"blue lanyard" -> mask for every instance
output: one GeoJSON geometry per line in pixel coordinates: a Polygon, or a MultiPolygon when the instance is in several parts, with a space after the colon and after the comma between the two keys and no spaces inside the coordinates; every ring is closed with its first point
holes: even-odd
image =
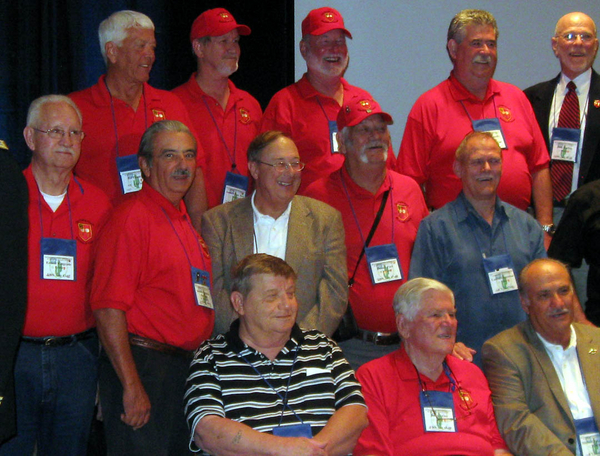
{"type": "MultiPolygon", "coordinates": [[[[450,384],[449,385],[449,390],[453,393],[456,389],[456,381],[453,377],[453,374],[446,362],[447,361],[442,362],[443,369],[445,374],[449,380],[450,384]]],[[[425,386],[421,379],[420,375],[415,365],[413,364],[417,377],[421,391],[425,392],[426,390],[425,386]]],[[[435,379],[432,380],[435,382],[435,379]]]]}
{"type": "Polygon", "coordinates": [[[294,352],[294,358],[288,379],[288,382],[286,387],[285,396],[282,396],[271,384],[258,370],[254,365],[247,360],[247,358],[240,353],[240,356],[260,377],[277,395],[281,400],[283,404],[282,411],[279,423],[280,427],[283,419],[283,414],[286,406],[303,425],[304,423],[303,421],[289,405],[287,399],[288,394],[292,376],[297,358],[299,349],[299,346],[296,346],[294,352]]]}
{"type": "Polygon", "coordinates": [[[327,121],[329,122],[331,121],[328,116],[325,110],[319,97],[320,96],[316,96],[317,101],[320,106],[323,113],[327,121]]]}
{"type": "Polygon", "coordinates": [[[206,98],[203,94],[202,99],[206,108],[211,117],[215,127],[219,135],[229,159],[232,164],[232,171],[236,169],[236,156],[237,134],[237,119],[235,107],[234,110],[234,134],[233,149],[233,153],[231,153],[221,130],[218,125],[216,120],[206,100],[206,98]]]}
{"type": "MultiPolygon", "coordinates": [[[[460,102],[467,115],[472,123],[473,123],[473,119],[469,113],[462,100],[460,100],[460,102]]],[[[497,109],[495,101],[495,98],[496,94],[494,94],[491,96],[494,107],[494,116],[496,113],[497,109]]],[[[484,109],[485,111],[485,106],[486,102],[484,100],[482,103],[482,118],[485,118],[484,109]]]]}
{"type": "MultiPolygon", "coordinates": [[[[357,227],[359,233],[364,247],[366,248],[365,241],[356,213],[349,195],[345,181],[342,173],[342,169],[339,170],[342,185],[357,227]]],[[[391,220],[392,230],[391,243],[394,243],[394,228],[393,205],[393,184],[390,177],[388,176],[390,188],[390,208],[392,216],[392,222],[391,220]]]]}
{"type": "MultiPolygon", "coordinates": [[[[69,185],[67,185],[66,197],[68,206],[69,220],[71,235],[71,240],[75,239],[74,238],[73,225],[71,205],[70,201],[69,192],[69,185]]],[[[44,238],[43,231],[42,209],[41,200],[41,192],[38,185],[38,203],[40,223],[41,234],[41,238],[44,238]]],[[[74,179],[76,177],[72,176],[74,179]]],[[[37,186],[37,181],[36,184],[37,186]]]]}
{"type": "MultiPolygon", "coordinates": [[[[190,267],[191,269],[193,266],[186,249],[170,218],[164,208],[161,208],[170,225],[179,241],[181,245],[190,267]]],[[[204,271],[207,271],[203,250],[197,237],[196,239],[202,259],[204,271]]],[[[194,235],[195,231],[191,224],[190,225],[189,219],[185,218],[188,224],[194,235]]]]}
{"type": "MultiPolygon", "coordinates": [[[[112,115],[113,123],[115,138],[115,144],[116,156],[119,157],[119,144],[118,146],[119,140],[118,133],[116,116],[114,106],[113,98],[109,88],[106,82],[106,79],[103,79],[110,98],[111,111],[112,115]]],[[[147,123],[147,109],[145,93],[144,86],[142,86],[142,95],[144,103],[144,107],[145,131],[148,127],[147,123]]]]}

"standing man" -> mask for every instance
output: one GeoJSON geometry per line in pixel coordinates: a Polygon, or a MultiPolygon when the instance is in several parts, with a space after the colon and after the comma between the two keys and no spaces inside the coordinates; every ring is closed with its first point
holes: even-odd
{"type": "MultiPolygon", "coordinates": [[[[550,154],[551,162],[551,173],[555,206],[564,208],[566,197],[583,184],[600,178],[600,77],[592,68],[598,49],[595,22],[584,13],[573,12],[563,16],[556,25],[555,34],[552,38],[552,50],[560,62],[561,72],[554,79],[537,84],[524,91],[532,105],[550,154]]],[[[561,217],[555,217],[557,224],[561,217]]]]}
{"type": "Polygon", "coordinates": [[[21,170],[9,151],[5,142],[0,139],[0,257],[6,259],[0,263],[0,445],[16,433],[16,420],[14,378],[14,365],[27,305],[27,252],[28,216],[27,212],[28,198],[27,185],[21,170]]]}
{"type": "Polygon", "coordinates": [[[32,455],[36,446],[38,454],[85,455],[93,414],[97,387],[98,339],[93,315],[88,300],[93,247],[110,209],[110,203],[106,195],[93,185],[73,176],[72,171],[79,158],[83,138],[81,114],[72,100],[61,95],[49,95],[34,100],[29,107],[24,137],[33,154],[31,164],[24,172],[29,192],[29,254],[27,311],[15,369],[17,417],[17,435],[1,447],[0,455],[32,455]]]}
{"type": "Polygon", "coordinates": [[[296,195],[304,166],[294,142],[282,133],[270,131],[260,134],[253,140],[248,149],[249,170],[255,182],[255,190],[251,196],[211,209],[202,217],[202,231],[211,253],[214,269],[214,290],[216,313],[215,334],[227,332],[235,316],[229,299],[232,281],[231,270],[238,262],[252,253],[266,253],[283,259],[298,272],[297,295],[299,304],[298,323],[301,327],[318,329],[330,336],[335,330],[347,306],[344,229],[339,212],[319,201],[296,195]]]}
{"type": "Polygon", "coordinates": [[[186,375],[193,350],[212,333],[214,314],[210,290],[211,261],[204,243],[192,226],[183,199],[192,184],[196,167],[196,145],[194,135],[179,121],[161,121],[150,126],[142,138],[138,154],[139,164],[144,176],[143,189],[114,210],[99,244],[91,293],[91,304],[96,318],[103,351],[100,360],[100,393],[109,453],[121,455],[187,455],[187,432],[182,405],[186,375]]]}
{"type": "Polygon", "coordinates": [[[474,130],[491,132],[503,150],[504,174],[497,192],[501,199],[525,211],[533,203],[537,220],[548,230],[552,224],[552,191],[548,165],[549,161],[543,138],[528,100],[517,87],[492,79],[496,67],[498,30],[495,19],[490,13],[480,10],[463,10],[452,19],[448,31],[447,50],[454,67],[449,78],[420,97],[409,114],[398,158],[398,171],[412,177],[423,187],[428,206],[436,210],[457,197],[461,189],[460,179],[453,174],[454,153],[466,134],[474,130]]]}
{"type": "Polygon", "coordinates": [[[206,165],[209,172],[205,178],[208,208],[236,199],[245,197],[248,190],[248,176],[246,152],[249,144],[258,132],[262,111],[257,100],[247,92],[237,88],[228,77],[237,70],[240,56],[240,35],[245,36],[250,35],[250,28],[244,25],[238,24],[231,14],[222,7],[204,11],[193,23],[190,35],[193,51],[197,61],[197,72],[192,75],[188,82],[176,88],[172,91],[182,100],[192,118],[194,129],[202,134],[198,136],[199,141],[206,153],[206,165]]]}
{"type": "MultiPolygon", "coordinates": [[[[70,95],[85,115],[83,128],[88,136],[81,159],[76,168],[76,174],[93,183],[105,191],[114,204],[121,200],[121,195],[141,190],[142,175],[137,162],[136,154],[142,135],[151,124],[160,120],[171,119],[182,121],[186,126],[191,124],[185,107],[176,96],[168,92],[156,89],[147,84],[155,58],[156,43],[153,24],[150,18],[139,12],[125,10],[113,13],[99,25],[100,50],[107,66],[106,74],[101,76],[94,86],[70,95]]],[[[199,169],[192,188],[187,194],[186,201],[192,220],[199,219],[206,207],[203,172],[199,169]]],[[[203,150],[198,146],[197,167],[205,167],[203,150]]]]}
{"type": "MultiPolygon", "coordinates": [[[[345,28],[343,18],[337,10],[327,7],[312,10],[302,22],[302,39],[300,43],[300,52],[307,65],[307,71],[299,81],[283,89],[274,95],[265,111],[261,127],[262,131],[279,130],[293,139],[299,150],[301,158],[306,164],[299,193],[302,194],[309,184],[321,177],[326,177],[341,166],[344,160],[339,150],[336,138],[337,129],[336,120],[341,106],[356,97],[363,99],[373,98],[365,91],[349,84],[342,77],[348,65],[349,60],[346,37],[352,38],[350,32],[345,28]]],[[[389,161],[395,161],[394,154],[390,154],[389,161]]]]}
{"type": "Polygon", "coordinates": [[[520,276],[520,292],[523,309],[529,315],[527,320],[487,341],[483,347],[484,370],[489,382],[499,429],[512,452],[519,455],[592,455],[598,453],[600,418],[600,329],[576,323],[574,317],[578,304],[570,274],[562,263],[551,259],[535,260],[523,269],[520,276]]]}
{"type": "MultiPolygon", "coordinates": [[[[527,213],[501,200],[496,194],[503,171],[503,152],[490,132],[471,132],[464,139],[457,149],[453,170],[462,183],[462,190],[458,197],[423,220],[419,228],[411,260],[410,278],[423,277],[436,279],[449,287],[456,297],[457,317],[461,323],[458,329],[457,341],[479,352],[485,340],[525,319],[519,300],[516,279],[521,270],[534,259],[546,256],[543,241],[543,232],[537,222],[527,213]]],[[[480,353],[474,357],[476,363],[480,365],[480,353]]]]}
{"type": "Polygon", "coordinates": [[[356,338],[339,342],[346,356],[355,369],[366,362],[384,355],[396,349],[399,341],[393,310],[390,305],[397,288],[407,280],[410,266],[410,257],[420,222],[428,213],[421,191],[414,180],[387,169],[386,162],[390,151],[388,146],[390,139],[388,125],[392,123],[392,117],[382,111],[377,102],[370,97],[365,99],[354,99],[344,105],[337,118],[339,150],[345,158],[344,165],[329,176],[313,183],[307,190],[307,195],[326,202],[341,212],[346,236],[347,258],[347,276],[349,280],[349,301],[360,332],[356,338]],[[366,240],[374,228],[370,243],[366,240]]]}

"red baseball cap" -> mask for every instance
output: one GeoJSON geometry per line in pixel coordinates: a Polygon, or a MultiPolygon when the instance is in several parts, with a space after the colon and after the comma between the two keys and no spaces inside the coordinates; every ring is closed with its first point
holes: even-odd
{"type": "Polygon", "coordinates": [[[221,36],[228,33],[236,28],[241,36],[247,36],[252,32],[248,26],[237,23],[233,16],[225,8],[216,8],[205,11],[196,18],[192,25],[190,36],[191,43],[196,39],[208,36],[221,36]]]}
{"type": "Polygon", "coordinates": [[[302,35],[321,35],[335,29],[341,29],[347,37],[352,38],[351,34],[345,27],[343,17],[336,9],[329,7],[322,7],[311,11],[302,22],[302,35]]]}
{"type": "Polygon", "coordinates": [[[337,121],[338,131],[341,131],[345,127],[352,127],[357,125],[370,116],[377,114],[381,115],[384,121],[388,124],[394,124],[391,115],[382,111],[378,103],[374,100],[370,98],[355,97],[348,103],[344,103],[338,114],[337,121]]]}

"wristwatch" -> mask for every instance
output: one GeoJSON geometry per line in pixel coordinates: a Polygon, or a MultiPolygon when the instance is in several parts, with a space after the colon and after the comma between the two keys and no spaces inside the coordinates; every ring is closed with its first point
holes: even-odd
{"type": "Polygon", "coordinates": [[[542,229],[551,236],[556,232],[556,226],[552,223],[553,224],[543,225],[542,224],[542,229]]]}

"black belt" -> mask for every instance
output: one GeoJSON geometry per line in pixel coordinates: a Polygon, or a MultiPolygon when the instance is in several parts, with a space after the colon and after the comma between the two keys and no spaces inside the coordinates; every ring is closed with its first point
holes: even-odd
{"type": "Polygon", "coordinates": [[[165,344],[154,340],[129,333],[129,340],[130,344],[136,346],[153,350],[180,358],[191,359],[193,358],[194,352],[183,349],[169,344],[165,344]]]}
{"type": "Polygon", "coordinates": [[[400,338],[398,333],[384,333],[365,330],[359,329],[356,338],[364,341],[373,343],[376,345],[391,345],[396,344],[400,342],[400,338]]]}
{"type": "Polygon", "coordinates": [[[96,333],[96,328],[91,328],[83,332],[68,336],[54,337],[56,336],[40,337],[28,337],[24,336],[20,338],[24,342],[40,345],[50,346],[52,347],[68,345],[73,344],[76,342],[92,338],[96,333]]]}

